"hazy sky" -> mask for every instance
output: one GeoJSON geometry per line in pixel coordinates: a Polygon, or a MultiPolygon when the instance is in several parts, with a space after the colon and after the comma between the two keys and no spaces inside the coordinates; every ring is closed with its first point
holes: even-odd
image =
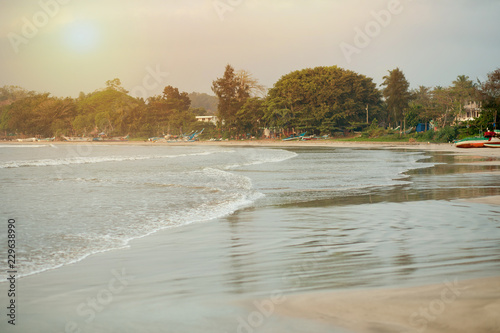
{"type": "Polygon", "coordinates": [[[500,0],[212,0],[66,0],[16,1],[0,0],[0,85],[18,85],[31,90],[50,92],[57,96],[77,96],[80,91],[90,92],[105,86],[105,81],[115,78],[121,79],[123,86],[137,96],[159,94],[165,85],[173,85],[182,91],[211,93],[211,82],[222,75],[226,64],[249,71],[263,84],[270,88],[282,76],[292,71],[309,67],[337,65],[371,77],[379,84],[389,69],[402,68],[413,89],[421,85],[432,86],[448,86],[459,75],[467,75],[474,79],[484,79],[488,73],[500,67],[500,0]]]}

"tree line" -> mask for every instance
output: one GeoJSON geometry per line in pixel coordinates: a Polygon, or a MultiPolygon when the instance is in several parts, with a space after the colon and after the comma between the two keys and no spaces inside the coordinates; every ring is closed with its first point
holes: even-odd
{"type": "Polygon", "coordinates": [[[402,132],[419,124],[433,122],[436,129],[441,129],[453,126],[462,126],[467,128],[466,132],[470,133],[495,127],[500,106],[500,68],[489,74],[486,82],[475,82],[467,76],[461,75],[448,87],[437,86],[433,88],[422,86],[412,90],[403,72],[398,68],[388,71],[379,89],[371,78],[336,66],[309,68],[292,72],[280,78],[263,98],[252,94],[256,81],[243,80],[229,64],[222,77],[214,81],[212,89],[219,99],[219,126],[228,136],[259,135],[263,127],[294,132],[307,132],[311,134],[327,134],[360,131],[374,125],[385,128],[399,128],[402,132]],[[480,117],[466,124],[457,121],[457,117],[465,113],[464,107],[470,100],[480,103],[482,111],[480,117]]]}
{"type": "Polygon", "coordinates": [[[0,131],[6,136],[94,136],[104,133],[109,136],[128,135],[135,137],[147,137],[186,133],[206,127],[206,135],[213,137],[239,138],[252,136],[260,137],[265,127],[278,133],[305,132],[318,135],[358,131],[370,126],[406,129],[432,120],[438,129],[456,125],[456,117],[464,112],[464,106],[471,100],[483,103],[481,117],[466,125],[471,130],[492,128],[500,108],[500,68],[489,74],[486,82],[475,82],[462,74],[448,87],[420,87],[412,90],[402,71],[398,68],[389,71],[379,88],[370,77],[335,66],[310,68],[294,71],[283,76],[268,90],[263,86],[247,71],[234,69],[231,65],[227,65],[222,76],[212,81],[212,90],[215,95],[182,92],[171,86],[165,87],[162,94],[145,99],[132,97],[122,86],[119,79],[108,80],[103,88],[87,94],[82,92],[77,98],[58,98],[46,93],[39,93],[12,86],[0,87],[0,131]],[[218,115],[218,126],[196,122],[196,115],[218,115]]]}
{"type": "Polygon", "coordinates": [[[500,68],[489,74],[486,82],[474,81],[464,75],[459,75],[449,87],[430,87],[420,86],[416,89],[408,90],[409,85],[400,69],[395,69],[384,77],[383,92],[387,109],[387,118],[389,122],[393,121],[401,126],[413,127],[420,123],[434,122],[435,126],[439,129],[451,126],[466,125],[475,129],[481,129],[492,128],[496,123],[496,115],[500,107],[500,68]],[[481,116],[468,124],[461,124],[457,119],[466,119],[465,106],[472,102],[481,106],[481,116]]]}
{"type": "Polygon", "coordinates": [[[159,136],[169,133],[176,135],[202,126],[196,122],[196,115],[215,114],[217,107],[217,99],[209,94],[180,92],[177,88],[170,86],[165,87],[162,94],[145,99],[131,97],[123,87],[119,79],[114,79],[106,82],[106,87],[88,94],[82,93],[76,98],[60,98],[51,96],[47,93],[38,93],[14,86],[7,86],[0,88],[0,130],[4,136],[38,136],[42,137],[75,136],[97,136],[102,133],[109,136],[128,135],[136,137],[146,137],[159,136]]]}

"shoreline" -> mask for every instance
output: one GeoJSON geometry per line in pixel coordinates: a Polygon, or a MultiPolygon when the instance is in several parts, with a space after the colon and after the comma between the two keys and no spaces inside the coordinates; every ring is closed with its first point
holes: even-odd
{"type": "MultiPolygon", "coordinates": [[[[308,292],[300,294],[285,294],[286,302],[275,305],[275,313],[278,320],[301,320],[310,321],[312,326],[319,324],[328,326],[332,329],[343,327],[354,332],[427,332],[434,333],[500,331],[500,321],[495,317],[500,311],[500,276],[459,281],[457,289],[460,295],[453,299],[452,289],[447,289],[446,283],[393,289],[388,286],[373,289],[308,292]],[[430,317],[421,314],[421,309],[428,311],[430,317]],[[448,290],[443,301],[442,294],[443,290],[448,290]]],[[[160,262],[150,261],[156,252],[169,253],[162,243],[165,235],[176,234],[180,236],[195,226],[185,228],[165,229],[143,239],[134,240],[127,248],[97,254],[76,263],[21,278],[20,284],[24,294],[21,299],[26,307],[25,314],[32,315],[29,324],[36,328],[37,311],[42,307],[51,306],[62,312],[61,318],[51,318],[53,325],[63,329],[67,319],[74,320],[82,327],[86,327],[81,315],[75,317],[75,311],[89,296],[98,297],[107,285],[103,284],[124,272],[133,276],[123,291],[113,296],[117,306],[115,313],[117,317],[122,304],[127,305],[133,299],[148,295],[158,307],[162,301],[155,298],[157,291],[152,289],[160,282],[166,291],[169,286],[161,277],[143,275],[148,271],[149,264],[158,266],[160,262]],[[150,244],[156,244],[160,248],[152,248],[150,244]],[[128,264],[132,257],[135,265],[128,264]],[[58,283],[62,278],[68,283],[58,283]]],[[[233,142],[199,142],[195,143],[159,144],[140,142],[79,143],[75,142],[39,143],[12,143],[16,145],[68,145],[89,144],[93,145],[174,146],[215,146],[288,148],[311,147],[368,149],[408,149],[468,156],[466,165],[482,165],[486,157],[488,165],[500,166],[500,150],[484,148],[480,149],[459,149],[449,144],[421,144],[330,142],[233,142]]],[[[463,199],[464,201],[491,205],[500,205],[500,195],[480,198],[463,199]]],[[[252,309],[240,314],[245,318],[255,307],[255,299],[245,299],[252,309]]],[[[6,284],[0,283],[0,291],[5,294],[6,284]]],[[[115,304],[109,308],[115,311],[115,304]]],[[[213,295],[213,300],[217,300],[217,295],[213,295]]]]}
{"type": "MultiPolygon", "coordinates": [[[[35,146],[44,145],[59,145],[63,146],[70,145],[88,145],[97,147],[110,145],[127,146],[146,146],[150,147],[159,146],[171,146],[175,147],[190,146],[202,147],[206,146],[213,147],[242,147],[265,148],[305,148],[310,147],[366,149],[405,149],[428,152],[448,153],[459,156],[481,158],[485,158],[486,161],[476,160],[459,163],[466,165],[477,165],[500,166],[500,149],[488,148],[457,148],[453,143],[433,143],[411,142],[359,142],[327,140],[307,141],[258,140],[249,140],[247,141],[203,141],[170,143],[162,142],[158,143],[142,141],[102,142],[70,142],[66,141],[44,142],[26,142],[0,141],[0,145],[31,145],[35,146]]],[[[494,205],[500,205],[500,196],[488,196],[468,199],[464,201],[494,205]]]]}
{"type": "Polygon", "coordinates": [[[435,151],[454,152],[466,155],[475,154],[496,156],[500,157],[500,149],[488,148],[458,148],[452,143],[433,143],[411,142],[389,142],[353,141],[320,140],[314,141],[292,141],[270,140],[246,140],[238,141],[234,140],[232,141],[206,141],[184,142],[175,142],[171,143],[163,142],[132,141],[88,142],[83,141],[81,142],[56,141],[50,142],[45,141],[35,142],[0,141],[0,145],[31,145],[35,146],[42,145],[90,145],[94,146],[121,145],[125,146],[129,145],[134,146],[225,146],[258,147],[320,147],[343,148],[379,148],[396,149],[400,148],[430,151],[435,151]]]}

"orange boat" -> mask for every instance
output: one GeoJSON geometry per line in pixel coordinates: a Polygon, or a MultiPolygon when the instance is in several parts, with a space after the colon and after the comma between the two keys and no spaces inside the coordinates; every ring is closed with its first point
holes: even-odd
{"type": "Polygon", "coordinates": [[[491,145],[500,144],[500,140],[499,133],[494,131],[489,131],[485,132],[483,137],[478,137],[468,138],[461,140],[460,140],[455,143],[456,147],[461,148],[480,148],[485,147],[485,144],[491,145]]]}

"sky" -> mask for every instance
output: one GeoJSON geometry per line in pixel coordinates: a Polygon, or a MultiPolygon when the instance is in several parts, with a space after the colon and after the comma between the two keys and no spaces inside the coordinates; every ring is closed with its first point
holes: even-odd
{"type": "Polygon", "coordinates": [[[107,80],[119,78],[124,88],[137,98],[160,94],[165,86],[172,85],[182,91],[211,93],[211,82],[223,75],[225,66],[230,63],[236,70],[247,70],[269,89],[284,75],[300,69],[335,65],[368,76],[379,85],[388,71],[398,67],[403,71],[412,88],[420,86],[449,86],[459,74],[484,81],[488,73],[500,68],[500,1],[496,0],[181,0],[15,0],[0,0],[0,86],[13,85],[62,97],[77,97],[80,92],[88,93],[104,87],[107,80]]]}

